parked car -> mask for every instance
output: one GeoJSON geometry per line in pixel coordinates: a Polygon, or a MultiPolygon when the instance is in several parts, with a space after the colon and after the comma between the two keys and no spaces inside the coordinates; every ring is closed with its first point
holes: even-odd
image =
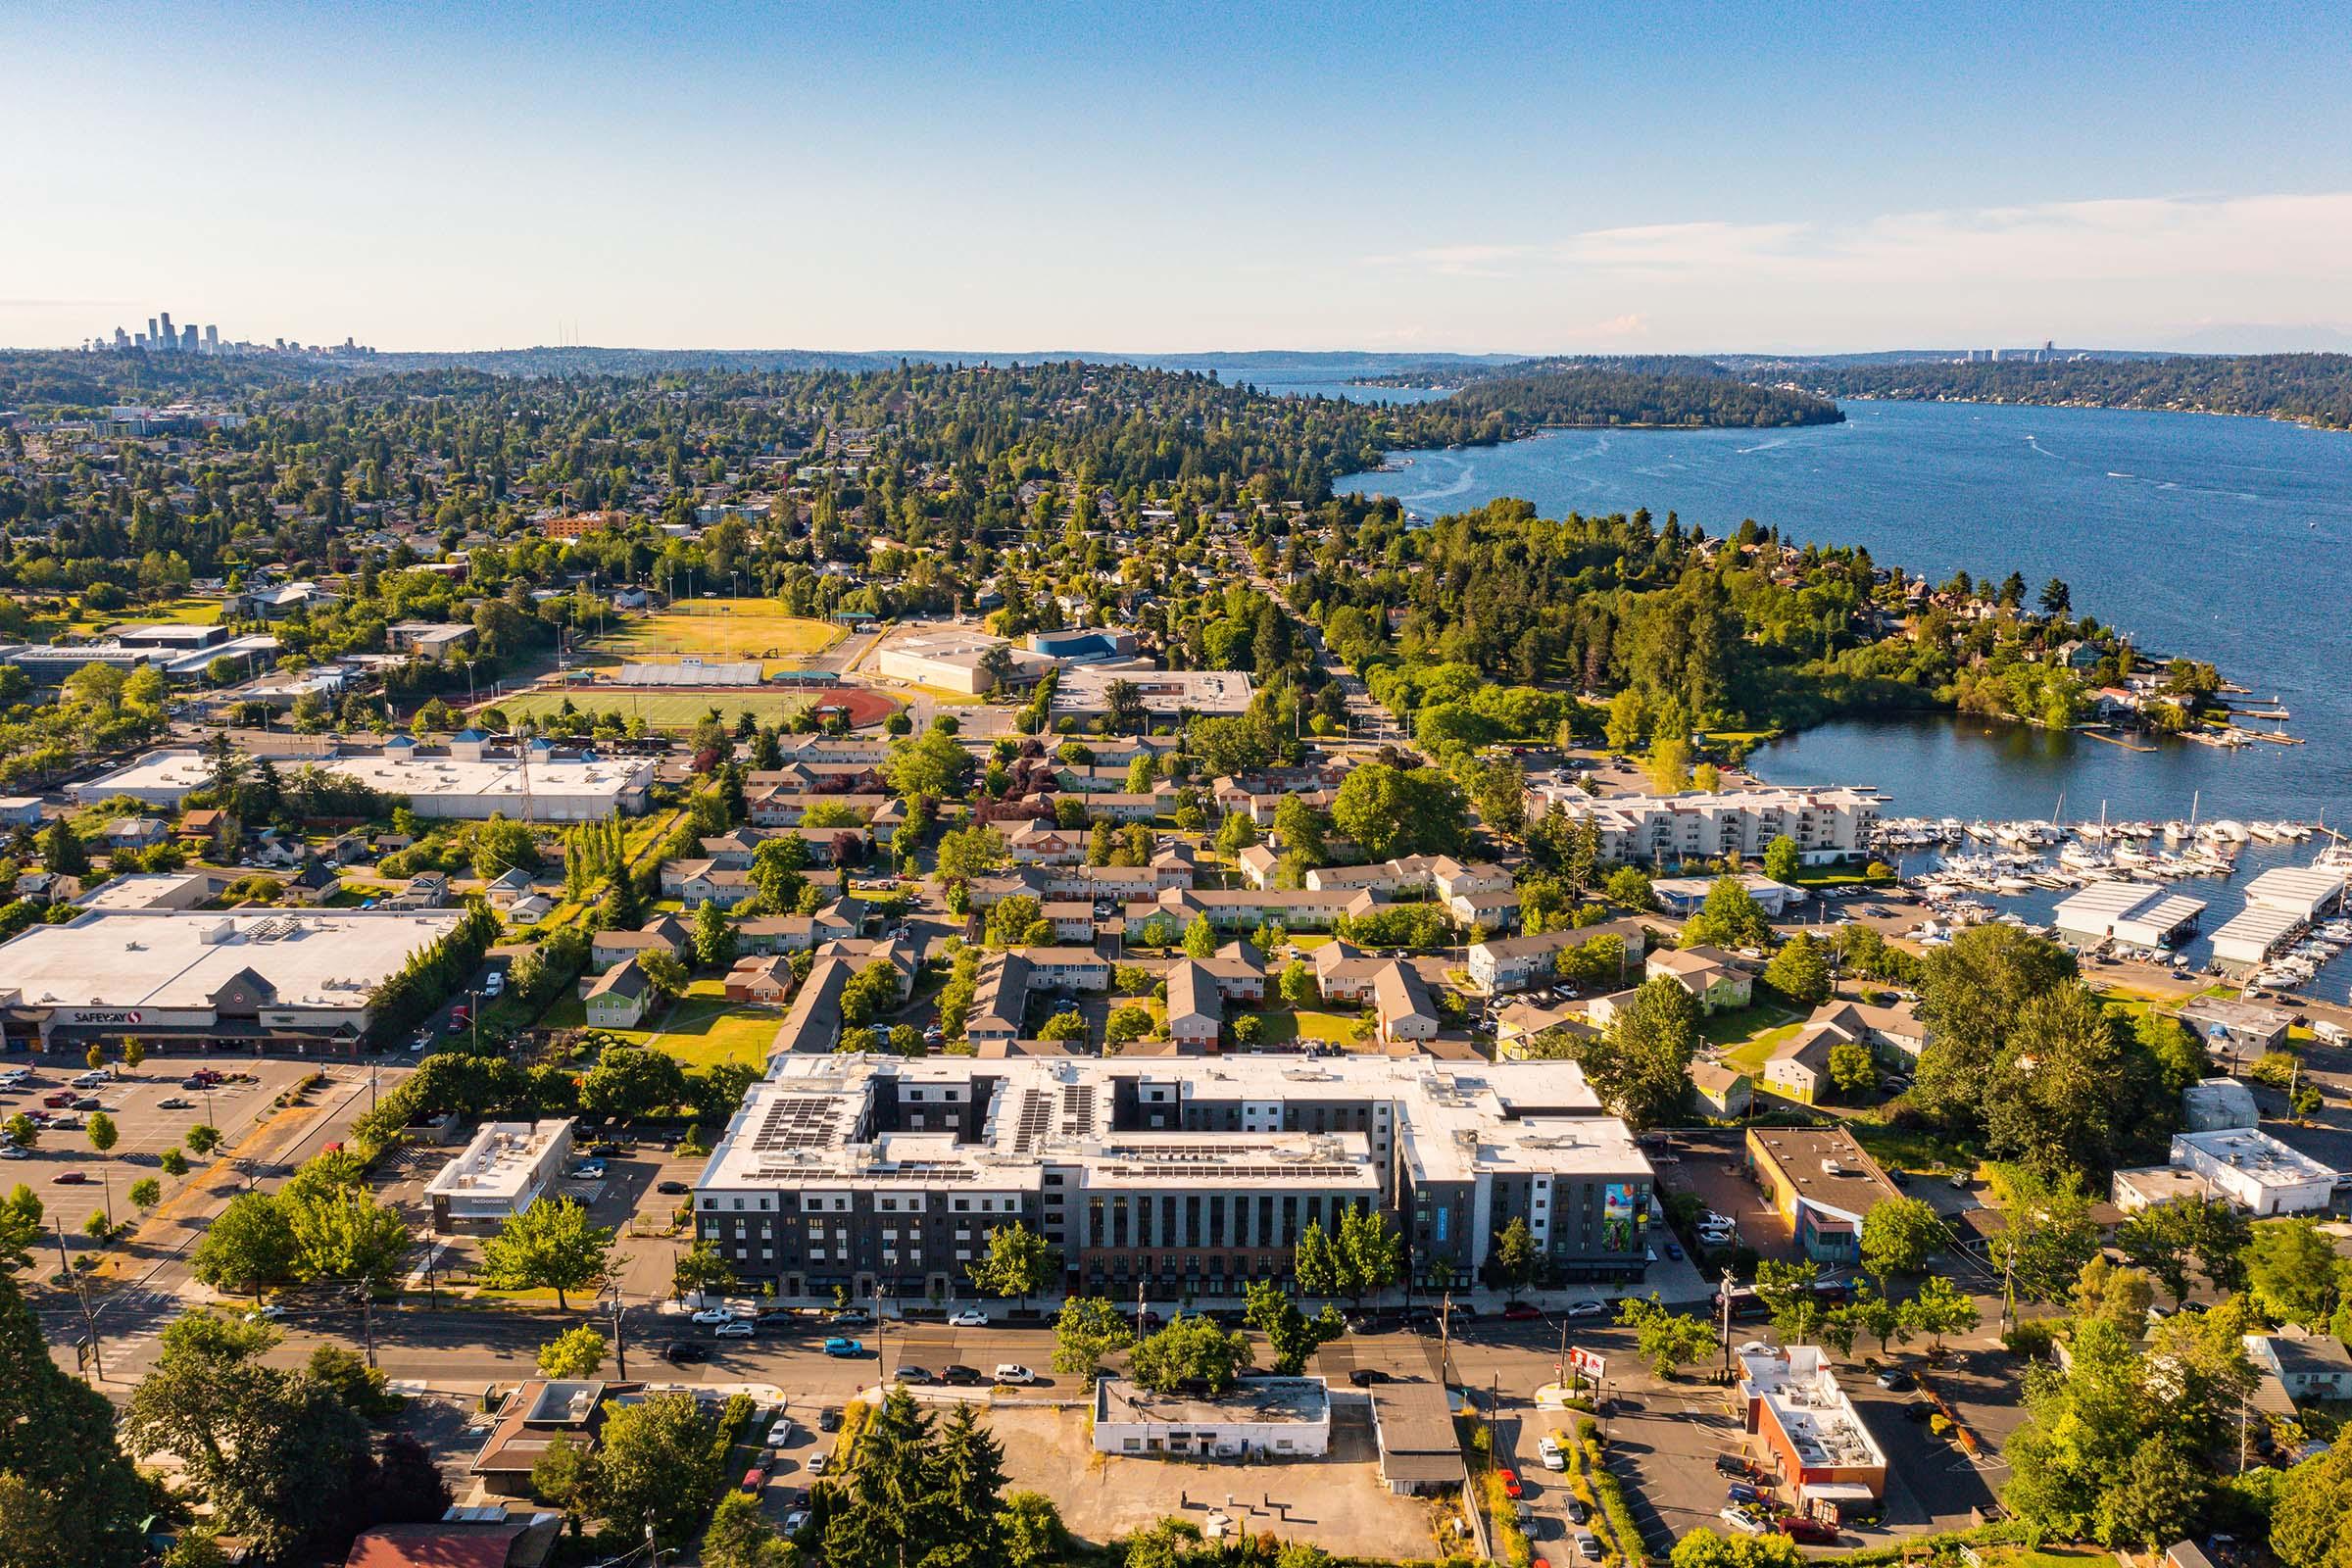
{"type": "Polygon", "coordinates": [[[657,1191],[662,1195],[675,1196],[686,1195],[692,1191],[688,1183],[674,1179],[662,1181],[657,1184],[657,1191]]]}
{"type": "Polygon", "coordinates": [[[1379,1368],[1357,1367],[1349,1373],[1348,1380],[1351,1386],[1363,1388],[1390,1381],[1389,1374],[1379,1368]]]}
{"type": "Polygon", "coordinates": [[[1580,1526],[1589,1523],[1590,1507],[1582,1500],[1571,1495],[1565,1503],[1564,1507],[1572,1523],[1580,1526]]]}
{"type": "Polygon", "coordinates": [[[828,1324],[837,1327],[869,1327],[872,1322],[871,1314],[861,1308],[845,1308],[829,1312],[824,1319],[828,1324]]]}
{"type": "Polygon", "coordinates": [[[986,1327],[991,1320],[986,1310],[976,1306],[956,1310],[947,1320],[951,1327],[986,1327]]]}
{"type": "Polygon", "coordinates": [[[765,1464],[754,1466],[745,1473],[741,1483],[741,1490],[747,1493],[757,1494],[764,1490],[769,1478],[769,1472],[765,1464]]]}
{"type": "Polygon", "coordinates": [[[1538,1452],[1540,1461],[1547,1471],[1563,1471],[1566,1466],[1564,1454],[1556,1438],[1547,1435],[1539,1442],[1538,1452]]]}
{"type": "Polygon", "coordinates": [[[1607,1303],[1598,1299],[1585,1298],[1570,1303],[1563,1314],[1570,1319],[1582,1319],[1605,1315],[1608,1310],[1607,1303]]]}
{"type": "MultiPolygon", "coordinates": [[[[809,1475],[813,1477],[820,1477],[826,1474],[830,1466],[830,1455],[819,1451],[808,1459],[807,1468],[809,1475]]],[[[839,1426],[838,1416],[834,1426],[839,1426]]]]}
{"type": "Polygon", "coordinates": [[[903,1364],[895,1371],[894,1378],[896,1382],[911,1386],[927,1385],[935,1381],[933,1373],[925,1367],[903,1364]]]}
{"type": "Polygon", "coordinates": [[[98,1097],[85,1095],[72,1101],[71,1108],[79,1111],[96,1111],[104,1108],[102,1101],[98,1097]]]}
{"type": "Polygon", "coordinates": [[[87,1172],[78,1170],[70,1170],[60,1174],[54,1178],[54,1185],[89,1185],[92,1179],[87,1172]]]}
{"type": "Polygon", "coordinates": [[[976,1368],[961,1364],[950,1364],[941,1370],[939,1382],[952,1386],[978,1386],[986,1382],[976,1368]]]}
{"type": "Polygon", "coordinates": [[[607,1173],[607,1167],[601,1158],[590,1158],[575,1166],[572,1173],[575,1178],[587,1180],[603,1180],[607,1173]]]}
{"type": "Polygon", "coordinates": [[[158,1108],[170,1110],[193,1108],[193,1102],[182,1097],[173,1096],[166,1098],[158,1102],[158,1108]]]}
{"type": "Polygon", "coordinates": [[[1718,1513],[1723,1522],[1737,1532],[1749,1535],[1762,1535],[1767,1532],[1764,1523],[1747,1510],[1735,1506],[1727,1506],[1718,1513]]]}
{"type": "Polygon", "coordinates": [[[664,1358],[674,1364],[686,1364],[707,1360],[709,1356],[708,1347],[694,1341],[672,1341],[663,1350],[664,1358]]]}
{"type": "Polygon", "coordinates": [[[1499,1467],[1494,1472],[1499,1479],[1508,1496],[1515,1499],[1521,1496],[1523,1492],[1522,1482],[1515,1471],[1506,1467],[1499,1467]]]}
{"type": "Polygon", "coordinates": [[[822,1350],[826,1356],[845,1358],[861,1356],[864,1352],[861,1342],[854,1338],[830,1337],[823,1342],[822,1350]]]}
{"type": "Polygon", "coordinates": [[[1758,1505],[1764,1501],[1763,1494],[1752,1486],[1742,1482],[1735,1482],[1727,1487],[1726,1494],[1728,1500],[1741,1504],[1758,1505]]]}
{"type": "Polygon", "coordinates": [[[1667,1240],[1664,1245],[1665,1255],[1670,1259],[1680,1261],[1686,1256],[1680,1245],[1672,1240],[1667,1240]]]}
{"type": "Polygon", "coordinates": [[[286,1314],[286,1308],[276,1302],[266,1302],[251,1309],[245,1314],[248,1321],[264,1321],[283,1318],[286,1314]]]}
{"type": "Polygon", "coordinates": [[[1037,1376],[1032,1370],[1020,1363],[999,1363],[994,1370],[995,1382],[1002,1385],[1019,1386],[1032,1384],[1038,1381],[1037,1376]]]}
{"type": "Polygon", "coordinates": [[[1801,1544],[1836,1545],[1841,1540],[1838,1531],[1820,1520],[1798,1515],[1784,1515],[1778,1521],[1778,1527],[1783,1534],[1801,1544]]]}
{"type": "Polygon", "coordinates": [[[754,1321],[731,1317],[717,1325],[713,1335],[718,1338],[751,1338],[757,1333],[754,1321]]]}
{"type": "Polygon", "coordinates": [[[1719,1453],[1714,1457],[1714,1466],[1718,1474],[1735,1477],[1746,1477],[1751,1474],[1751,1464],[1742,1454],[1719,1453]]]}
{"type": "Polygon", "coordinates": [[[1589,1531],[1582,1531],[1575,1538],[1575,1548],[1580,1559],[1587,1562],[1600,1562],[1603,1558],[1603,1551],[1595,1536],[1589,1531]]]}
{"type": "Polygon", "coordinates": [[[692,1314],[691,1322],[706,1326],[724,1324],[733,1320],[733,1313],[728,1308],[721,1306],[704,1307],[692,1314]]]}
{"type": "Polygon", "coordinates": [[[808,1524],[809,1517],[809,1511],[804,1508],[792,1508],[785,1513],[782,1523],[782,1532],[788,1536],[795,1534],[808,1524]]]}
{"type": "Polygon", "coordinates": [[[1532,1303],[1520,1301],[1506,1304],[1501,1317],[1506,1321],[1521,1321],[1542,1320],[1544,1315],[1541,1308],[1532,1303]]]}
{"type": "Polygon", "coordinates": [[[1895,1392],[1907,1391],[1915,1386],[1915,1380],[1906,1372],[1898,1368],[1889,1368],[1877,1374],[1875,1381],[1883,1389],[1895,1392]]]}
{"type": "Polygon", "coordinates": [[[192,1076],[181,1081],[180,1088],[201,1091],[211,1087],[210,1081],[200,1077],[192,1076]]]}
{"type": "Polygon", "coordinates": [[[765,1446],[771,1448],[779,1448],[788,1445],[797,1430],[789,1417],[779,1416],[770,1427],[764,1440],[765,1446]]]}
{"type": "MultiPolygon", "coordinates": [[[[843,1423],[843,1411],[838,1407],[827,1407],[820,1410],[817,1425],[821,1432],[830,1433],[839,1431],[843,1423]]],[[[812,1473],[822,1473],[813,1461],[810,1467],[812,1473]]]]}

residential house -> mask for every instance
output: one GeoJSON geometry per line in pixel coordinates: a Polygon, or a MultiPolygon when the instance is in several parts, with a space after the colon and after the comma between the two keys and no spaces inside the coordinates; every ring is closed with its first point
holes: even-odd
{"type": "Polygon", "coordinates": [[[1272,848],[1262,843],[1243,850],[1238,857],[1239,867],[1251,886],[1262,889],[1271,885],[1281,856],[1272,848]]]}
{"type": "Polygon", "coordinates": [[[1095,934],[1094,906],[1086,901],[1051,901],[1041,905],[1041,917],[1052,923],[1056,942],[1068,944],[1091,944],[1095,934]]]}
{"type": "Polygon", "coordinates": [[[767,1005],[781,1005],[789,1001],[796,983],[790,958],[782,954],[768,956],[748,956],[738,959],[724,979],[723,990],[727,1001],[767,1005]]]}
{"type": "Polygon", "coordinates": [[[1648,954],[1643,964],[1646,979],[1672,978],[1699,1002],[1703,1013],[1747,1006],[1752,997],[1752,974],[1734,955],[1717,948],[1703,946],[1690,949],[1662,949],[1648,954]]]}
{"type": "Polygon", "coordinates": [[[1381,967],[1374,979],[1373,992],[1381,1041],[1392,1046],[1404,1041],[1424,1042],[1436,1039],[1443,1021],[1425,982],[1411,963],[1393,959],[1381,967]]]}
{"type": "Polygon", "coordinates": [[[710,859],[690,859],[666,862],[662,869],[662,885],[664,892],[679,898],[686,907],[693,908],[709,902],[728,909],[750,899],[758,892],[750,873],[745,869],[724,867],[710,859]]]}
{"type": "Polygon", "coordinates": [[[1214,1051],[1219,1039],[1223,1016],[1223,994],[1213,975],[1200,962],[1185,960],[1172,964],[1167,977],[1167,1016],[1169,1039],[1179,1050],[1214,1051]]]}
{"type": "Polygon", "coordinates": [[[662,914],[637,931],[597,931],[591,936],[591,964],[600,970],[642,956],[645,953],[659,951],[673,956],[682,956],[690,936],[683,921],[674,915],[662,914]]]}
{"type": "Polygon", "coordinates": [[[1558,956],[1604,936],[1617,936],[1623,943],[1628,960],[1642,957],[1648,935],[1640,921],[1623,919],[1598,922],[1593,925],[1471,944],[1468,955],[1468,970],[1475,983],[1490,993],[1507,992],[1547,983],[1556,971],[1558,956]]]}
{"type": "Polygon", "coordinates": [[[643,968],[633,957],[588,983],[582,997],[587,1024],[595,1028],[634,1028],[641,1022],[652,1002],[653,988],[643,968]]]}
{"type": "Polygon", "coordinates": [[[1004,830],[1008,857],[1016,864],[1077,865],[1085,860],[1088,836],[1082,831],[1061,829],[1047,821],[1025,819],[1004,830]]]}
{"type": "Polygon", "coordinates": [[[2288,1325],[2274,1334],[2245,1334],[2244,1345],[2255,1367],[2276,1376],[2289,1398],[2299,1405],[2307,1401],[2352,1399],[2352,1355],[2341,1342],[2329,1335],[2288,1325]]]}
{"type": "Polygon", "coordinates": [[[1712,1061],[1698,1060],[1692,1062],[1689,1073],[1695,1102],[1704,1114],[1720,1118],[1744,1117],[1752,1102],[1752,1083],[1747,1074],[1712,1061]]]}
{"type": "Polygon", "coordinates": [[[1375,978],[1390,960],[1372,956],[1344,939],[1336,939],[1313,950],[1312,961],[1320,997],[1325,1003],[1362,1003],[1371,1000],[1375,978]]]}

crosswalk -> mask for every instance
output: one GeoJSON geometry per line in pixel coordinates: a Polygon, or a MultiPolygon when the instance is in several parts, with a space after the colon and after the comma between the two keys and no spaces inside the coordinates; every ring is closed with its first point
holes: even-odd
{"type": "Polygon", "coordinates": [[[184,1304],[176,1293],[167,1290],[140,1288],[118,1293],[92,1304],[100,1341],[99,1368],[109,1376],[139,1361],[165,1327],[183,1310],[184,1304]]]}

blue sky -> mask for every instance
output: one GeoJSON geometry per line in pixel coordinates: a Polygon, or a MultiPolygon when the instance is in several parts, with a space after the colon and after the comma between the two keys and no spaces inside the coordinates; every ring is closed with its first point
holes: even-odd
{"type": "Polygon", "coordinates": [[[357,337],[390,348],[499,347],[559,340],[653,346],[1159,350],[1336,348],[1563,351],[1870,348],[2038,341],[2216,347],[2343,346],[2352,325],[2352,114],[2339,74],[2352,50],[2352,9],[2156,6],[66,6],[0,0],[0,70],[16,149],[0,166],[0,343],[67,343],[167,310],[236,336],[357,337]]]}

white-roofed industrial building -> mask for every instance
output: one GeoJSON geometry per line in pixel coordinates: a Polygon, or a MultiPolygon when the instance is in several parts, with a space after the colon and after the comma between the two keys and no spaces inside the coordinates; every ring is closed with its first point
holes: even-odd
{"type": "Polygon", "coordinates": [[[495,1227],[552,1192],[573,1146],[573,1122],[565,1118],[533,1122],[495,1122],[483,1124],[466,1150],[441,1168],[426,1188],[434,1231],[447,1231],[472,1225],[495,1227]]]}
{"type": "MultiPolygon", "coordinates": [[[[405,797],[417,816],[482,820],[492,815],[550,822],[596,820],[643,811],[649,800],[655,763],[645,759],[559,755],[542,743],[532,743],[527,758],[493,749],[487,738],[467,732],[430,750],[396,736],[378,752],[328,755],[286,761],[281,766],[315,766],[388,795],[405,797]]],[[[118,795],[155,806],[177,808],[189,794],[212,784],[212,767],[197,751],[165,750],[148,753],[118,770],[68,788],[77,805],[89,805],[118,795]]]]}
{"type": "Polygon", "coordinates": [[[415,955],[453,932],[465,916],[463,910],[109,910],[88,911],[62,925],[35,925],[0,947],[0,1011],[12,1039],[33,1038],[42,1049],[80,1053],[88,1044],[135,1034],[151,1050],[287,1050],[300,1054],[356,1054],[369,1021],[371,994],[415,955]]]}

